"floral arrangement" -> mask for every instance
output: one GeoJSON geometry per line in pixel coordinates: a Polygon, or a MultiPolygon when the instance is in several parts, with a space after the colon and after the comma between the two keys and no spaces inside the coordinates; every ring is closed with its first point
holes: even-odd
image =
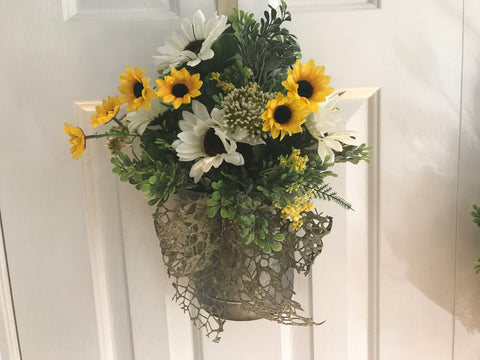
{"type": "MultiPolygon", "coordinates": [[[[184,19],[178,29],[153,58],[159,77],[152,83],[138,67],[126,67],[126,73],[120,74],[119,95],[105,99],[91,118],[92,127],[109,126],[103,133],[85,135],[82,129],[66,123],[64,131],[70,138],[72,157],[77,160],[82,154],[87,140],[105,137],[112,156],[113,172],[145,193],[150,205],[162,208],[173,195],[190,191],[201,194],[205,201],[203,218],[206,222],[213,221],[242,239],[232,247],[250,249],[261,256],[254,261],[256,267],[270,253],[285,269],[301,262],[301,270],[306,274],[321,249],[321,237],[310,245],[302,233],[313,233],[317,226],[323,236],[331,230],[331,217],[322,217],[323,224],[314,221],[314,199],[333,201],[348,210],[352,206],[339,196],[325,180],[336,174],[331,170],[335,163],[369,161],[368,146],[358,143],[354,132],[341,130],[341,109],[336,105],[341,95],[328,86],[330,79],[323,67],[310,60],[303,63],[297,39],[283,25],[292,19],[283,0],[278,9],[271,7],[259,22],[250,14],[236,10],[228,17],[214,15],[208,19],[198,10],[191,19],[184,19]]],[[[168,263],[179,254],[178,243],[193,242],[192,237],[180,241],[173,236],[170,249],[159,235],[170,276],[178,269],[178,263],[168,263]]],[[[199,261],[194,272],[183,272],[198,285],[199,261]]],[[[292,324],[292,318],[284,322],[285,311],[285,307],[274,320],[292,324]]],[[[263,307],[272,308],[272,303],[280,303],[289,296],[278,297],[263,307]]],[[[187,262],[197,258],[197,249],[189,255],[181,255],[187,262]]],[[[219,320],[220,332],[224,313],[210,309],[219,320]]],[[[172,221],[161,221],[162,215],[156,212],[156,227],[172,221]]],[[[199,318],[198,313],[192,314],[190,304],[183,305],[193,319],[199,318]]],[[[256,290],[252,290],[245,304],[251,304],[256,290]]],[[[215,241],[209,238],[206,248],[215,248],[215,241]]],[[[177,284],[177,292],[187,298],[177,284]]],[[[264,301],[268,291],[259,295],[264,301]]],[[[184,206],[181,214],[188,212],[184,206]]],[[[298,309],[302,307],[288,303],[298,309]]]]}

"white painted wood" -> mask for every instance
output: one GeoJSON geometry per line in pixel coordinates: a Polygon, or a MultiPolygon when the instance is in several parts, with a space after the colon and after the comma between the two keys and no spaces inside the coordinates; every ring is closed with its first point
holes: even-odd
{"type": "Polygon", "coordinates": [[[480,176],[480,164],[478,160],[478,154],[480,154],[480,123],[478,119],[478,78],[480,74],[478,64],[480,60],[480,48],[478,44],[478,36],[480,29],[477,18],[480,13],[480,5],[477,1],[465,0],[464,5],[464,45],[462,87],[462,102],[459,157],[458,180],[457,189],[458,193],[457,204],[457,237],[455,249],[456,263],[455,286],[454,338],[453,359],[457,360],[478,358],[480,351],[480,309],[479,305],[480,293],[480,276],[472,272],[472,263],[480,257],[480,229],[472,223],[470,213],[473,204],[480,204],[480,185],[478,180],[480,176]]]}
{"type": "MultiPolygon", "coordinates": [[[[92,141],[87,144],[88,149],[83,156],[82,162],[85,192],[87,230],[95,303],[101,358],[106,360],[129,359],[133,357],[132,329],[126,275],[123,238],[123,233],[119,215],[119,203],[117,181],[109,165],[109,154],[105,147],[105,141],[92,141]]],[[[90,117],[95,111],[95,106],[101,104],[101,102],[75,102],[75,108],[76,120],[84,130],[89,128],[90,117]]]]}
{"type": "Polygon", "coordinates": [[[15,320],[14,307],[12,299],[10,284],[10,280],[8,272],[8,264],[4,244],[2,219],[0,213],[0,359],[21,360],[21,356],[15,320]]]}
{"type": "MultiPolygon", "coordinates": [[[[479,355],[479,282],[470,265],[480,255],[479,230],[472,225],[469,214],[472,202],[479,202],[478,175],[477,66],[479,54],[477,20],[480,10],[474,0],[417,1],[383,2],[380,11],[314,11],[315,2],[307,2],[305,12],[292,3],[293,19],[290,28],[298,36],[305,58],[326,66],[334,88],[376,86],[382,88],[380,139],[374,165],[353,184],[349,166],[339,172],[348,179],[338,190],[350,194],[357,186],[371,195],[376,188],[381,196],[369,198],[368,204],[354,198],[355,213],[335,212],[335,232],[325,239],[325,247],[316,264],[312,278],[297,280],[299,297],[316,319],[327,323],[312,330],[283,327],[267,322],[229,323],[219,346],[199,337],[177,305],[169,301],[169,284],[158,261],[156,240],[147,226],[150,210],[128,184],[118,184],[119,193],[99,174],[109,173],[108,156],[101,146],[97,151],[107,157],[101,168],[88,162],[87,152],[80,162],[71,161],[65,136],[60,130],[64,121],[73,122],[72,101],[113,95],[125,65],[146,67],[152,75],[151,56],[179,19],[129,22],[137,15],[124,16],[124,21],[106,21],[122,13],[83,21],[64,21],[64,17],[81,11],[74,2],[25,0],[0,2],[0,70],[3,119],[0,134],[2,173],[0,191],[5,243],[23,360],[146,359],[164,358],[179,359],[253,358],[309,359],[472,359],[479,355]],[[82,162],[108,190],[100,195],[83,183],[82,162]],[[141,238],[135,230],[136,220],[142,222],[141,238]],[[97,200],[104,194],[114,207],[97,200]],[[113,293],[122,295],[112,301],[113,293]],[[354,225],[359,233],[350,233],[354,225]]],[[[200,5],[206,12],[215,10],[214,0],[202,2],[179,1],[175,13],[186,17],[200,5]]],[[[371,96],[352,112],[352,119],[364,119],[367,109],[376,109],[377,96],[371,96]]],[[[239,7],[262,14],[268,0],[239,0],[239,7]]],[[[86,6],[95,7],[97,3],[83,2],[86,6]]]]}
{"type": "Polygon", "coordinates": [[[227,16],[231,14],[233,8],[234,9],[238,9],[238,0],[217,0],[217,10],[218,14],[222,14],[227,16]]]}
{"type": "Polygon", "coordinates": [[[376,203],[378,170],[375,161],[378,157],[379,146],[377,133],[379,126],[379,88],[360,88],[358,89],[346,89],[339,106],[342,108],[347,129],[357,131],[360,142],[370,143],[376,150],[372,154],[372,165],[362,164],[355,166],[348,164],[333,167],[333,171],[339,174],[338,179],[326,180],[346,199],[354,204],[355,211],[347,212],[334,204],[317,201],[317,208],[334,217],[334,223],[332,233],[324,239],[324,252],[318,258],[312,271],[313,283],[312,295],[313,313],[317,320],[325,320],[325,324],[314,328],[314,359],[321,359],[329,357],[341,359],[364,360],[375,359],[375,351],[377,339],[376,326],[377,304],[376,298],[377,278],[377,247],[376,220],[378,216],[376,203]]]}
{"type": "Polygon", "coordinates": [[[132,321],[132,329],[135,352],[135,359],[182,359],[178,355],[178,351],[185,351],[173,343],[173,338],[183,339],[183,348],[192,348],[192,341],[190,336],[180,337],[170,331],[172,322],[177,325],[177,331],[182,322],[190,326],[187,318],[172,320],[168,310],[172,301],[169,291],[170,287],[166,277],[159,245],[154,229],[152,214],[154,209],[149,207],[143,193],[137,190],[127,183],[119,183],[119,190],[120,204],[127,269],[127,279],[130,298],[130,310],[132,321]]]}
{"type": "Polygon", "coordinates": [[[179,9],[179,0],[159,1],[142,1],[135,3],[130,1],[106,0],[101,1],[83,0],[62,0],[63,15],[65,21],[130,21],[134,20],[141,21],[155,20],[159,21],[164,20],[173,20],[178,19],[179,9]]]}
{"type": "MultiPolygon", "coordinates": [[[[355,10],[365,10],[378,9],[382,6],[380,0],[290,0],[286,1],[289,11],[294,12],[320,12],[324,11],[355,10]]],[[[238,0],[239,6],[238,8],[252,12],[259,18],[267,8],[269,5],[276,7],[280,4],[280,0],[238,0]]]]}
{"type": "MultiPolygon", "coordinates": [[[[112,173],[109,154],[105,147],[105,141],[93,141],[88,144],[88,150],[83,156],[85,192],[87,203],[87,227],[89,235],[90,249],[99,334],[99,340],[102,359],[140,359],[145,360],[161,358],[178,359],[195,359],[196,349],[194,336],[195,332],[189,319],[172,300],[173,289],[167,279],[156,235],[154,231],[152,214],[155,210],[148,206],[142,192],[136,190],[130,184],[120,183],[117,176],[112,173]]],[[[76,102],[77,121],[86,129],[92,114],[100,101],[94,102],[76,102]]]]}
{"type": "MultiPolygon", "coordinates": [[[[132,243],[135,239],[125,235],[133,228],[122,222],[120,207],[103,203],[90,207],[98,194],[87,190],[88,200],[84,195],[84,186],[95,186],[83,183],[82,162],[99,176],[97,185],[107,186],[106,201],[114,190],[99,174],[110,173],[108,155],[100,144],[98,153],[106,157],[100,168],[88,163],[88,149],[80,161],[73,161],[69,152],[68,139],[61,130],[65,121],[79,126],[74,117],[73,102],[80,99],[99,99],[116,93],[119,74],[125,71],[125,65],[146,68],[151,77],[155,74],[151,57],[179,20],[133,21],[133,16],[123,21],[64,21],[64,9],[59,1],[49,0],[40,2],[29,0],[20,3],[8,0],[0,3],[0,46],[2,54],[9,54],[0,58],[2,83],[0,89],[4,119],[11,119],[1,122],[1,156],[2,171],[0,193],[6,250],[8,257],[18,330],[23,360],[38,360],[131,359],[134,355],[140,358],[149,351],[157,356],[170,351],[164,331],[167,327],[158,308],[164,306],[163,293],[159,304],[144,307],[148,313],[138,307],[142,284],[127,284],[124,273],[115,270],[129,265],[129,258],[117,257],[123,244],[130,254],[142,254],[132,243]],[[152,332],[146,330],[155,320],[159,320],[152,332]],[[125,296],[127,286],[135,291],[132,296],[125,296]],[[128,305],[133,309],[130,327],[128,305]],[[91,215],[96,211],[100,214],[98,219],[91,215]],[[112,300],[112,293],[122,295],[112,300]],[[139,343],[133,348],[131,338],[139,343]],[[105,231],[112,224],[112,232],[105,231]],[[4,86],[8,82],[16,86],[4,86]]],[[[214,12],[215,0],[179,1],[178,11],[182,16],[189,15],[199,5],[208,14],[214,12]]],[[[161,281],[146,293],[147,301],[154,302],[153,293],[163,286],[161,281]]],[[[147,277],[152,282],[158,280],[157,267],[147,277]]],[[[142,266],[131,267],[131,274],[141,274],[142,266]]],[[[95,151],[92,141],[88,146],[90,151],[95,151]]],[[[87,125],[86,133],[94,131],[87,125]]]]}
{"type": "Polygon", "coordinates": [[[371,9],[380,8],[380,0],[287,0],[288,8],[292,11],[308,11],[306,12],[315,11],[325,11],[348,10],[371,9]]]}
{"type": "MultiPolygon", "coordinates": [[[[379,289],[378,340],[377,359],[427,358],[452,359],[454,299],[457,295],[454,287],[456,223],[455,214],[458,155],[457,151],[459,128],[461,67],[462,63],[462,2],[453,0],[440,3],[433,1],[417,2],[408,0],[400,2],[383,2],[381,11],[293,12],[292,32],[297,34],[303,49],[304,59],[312,58],[325,65],[327,74],[332,75],[332,87],[376,85],[382,89],[380,112],[382,120],[378,187],[380,192],[378,226],[379,259],[378,266],[379,289]]],[[[341,275],[330,273],[332,284],[341,288],[345,285],[335,282],[341,275]]],[[[320,338],[321,345],[330,346],[325,338],[320,338]]],[[[332,358],[347,358],[344,352],[332,358]]]]}

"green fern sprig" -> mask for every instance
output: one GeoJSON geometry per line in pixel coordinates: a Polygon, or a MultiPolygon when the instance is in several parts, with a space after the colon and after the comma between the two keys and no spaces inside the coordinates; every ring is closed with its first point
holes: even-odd
{"type": "Polygon", "coordinates": [[[253,14],[243,12],[236,10],[229,18],[234,31],[234,35],[237,40],[240,56],[245,66],[251,69],[255,69],[253,76],[254,81],[258,84],[262,90],[269,91],[277,91],[281,86],[283,79],[281,75],[286,74],[286,70],[290,68],[294,65],[296,60],[300,58],[300,47],[295,36],[282,26],[284,22],[291,21],[291,16],[287,9],[286,3],[282,0],[278,11],[270,5],[270,12],[265,11],[260,23],[254,19],[253,14]]]}
{"type": "Polygon", "coordinates": [[[328,201],[332,201],[336,203],[342,207],[349,210],[353,209],[351,204],[338,195],[329,184],[324,184],[317,188],[313,188],[312,190],[315,197],[322,200],[328,201]]]}

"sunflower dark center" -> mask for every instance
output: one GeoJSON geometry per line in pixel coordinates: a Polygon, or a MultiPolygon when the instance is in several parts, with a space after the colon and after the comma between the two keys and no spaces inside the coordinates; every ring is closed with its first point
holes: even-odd
{"type": "Polygon", "coordinates": [[[287,123],[290,119],[292,115],[292,113],[289,107],[284,105],[280,105],[282,106],[279,106],[275,109],[273,118],[277,123],[282,124],[287,123]]]}
{"type": "Polygon", "coordinates": [[[175,97],[180,98],[181,98],[187,94],[188,94],[189,90],[187,86],[186,85],[182,83],[178,83],[173,86],[171,92],[175,97]]]}
{"type": "Polygon", "coordinates": [[[136,82],[133,87],[133,92],[136,98],[138,98],[142,97],[142,92],[144,88],[143,83],[139,82],[136,82]]]}
{"type": "Polygon", "coordinates": [[[215,134],[215,130],[212,128],[210,128],[205,135],[204,142],[204,147],[205,153],[209,156],[216,156],[217,154],[221,154],[226,152],[223,144],[220,138],[215,134]]]}
{"type": "Polygon", "coordinates": [[[313,95],[313,86],[308,81],[304,80],[301,80],[297,82],[298,86],[298,93],[299,95],[308,99],[313,95]]]}
{"type": "Polygon", "coordinates": [[[184,49],[184,50],[188,50],[198,55],[202,47],[202,45],[204,41],[203,39],[199,40],[195,40],[190,42],[184,49]]]}

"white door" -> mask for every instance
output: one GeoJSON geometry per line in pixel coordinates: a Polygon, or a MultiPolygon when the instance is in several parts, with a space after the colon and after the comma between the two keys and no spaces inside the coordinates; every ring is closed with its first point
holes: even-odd
{"type": "MultiPolygon", "coordinates": [[[[108,155],[100,143],[91,144],[80,162],[71,161],[62,128],[63,122],[87,122],[94,103],[81,100],[102,98],[116,88],[118,75],[126,65],[149,67],[152,51],[167,37],[179,14],[188,15],[197,6],[210,13],[215,9],[214,1],[107,2],[79,1],[9,2],[0,3],[1,95],[4,114],[0,135],[2,171],[0,201],[4,240],[9,272],[1,267],[2,285],[1,312],[5,325],[0,334],[2,359],[56,359],[180,359],[384,359],[476,359],[480,353],[480,310],[475,300],[480,296],[480,280],[473,272],[473,262],[480,253],[480,236],[468,217],[472,203],[480,199],[477,181],[480,169],[474,158],[480,149],[475,105],[480,52],[477,22],[480,6],[472,0],[382,2],[351,0],[288,1],[294,20],[290,28],[298,35],[305,59],[312,58],[325,65],[335,88],[350,88],[343,105],[349,116],[348,124],[360,130],[376,149],[372,166],[340,169],[346,180],[338,185],[355,205],[355,213],[334,212],[337,228],[325,240],[325,247],[310,278],[296,280],[296,290],[308,313],[326,324],[313,328],[290,328],[267,322],[227,323],[221,344],[214,344],[196,331],[169,297],[170,286],[166,280],[148,208],[141,193],[117,181],[110,171],[108,155]],[[14,306],[9,302],[9,278],[14,306]]],[[[261,13],[266,1],[238,1],[241,8],[261,13]]]]}
{"type": "MultiPolygon", "coordinates": [[[[480,280],[472,270],[473,263],[480,253],[480,238],[478,230],[472,224],[469,212],[480,196],[478,152],[479,148],[478,86],[479,70],[479,26],[480,4],[477,0],[413,1],[373,0],[365,1],[343,0],[290,0],[294,21],[290,29],[298,35],[306,59],[313,58],[325,65],[335,87],[379,86],[381,93],[379,118],[378,175],[378,206],[372,215],[376,220],[376,236],[378,265],[370,277],[377,301],[370,302],[370,315],[375,323],[370,334],[371,359],[478,359],[480,355],[480,308],[477,300],[480,294],[480,280]]],[[[252,2],[252,6],[259,10],[257,2],[252,2]]]]}

